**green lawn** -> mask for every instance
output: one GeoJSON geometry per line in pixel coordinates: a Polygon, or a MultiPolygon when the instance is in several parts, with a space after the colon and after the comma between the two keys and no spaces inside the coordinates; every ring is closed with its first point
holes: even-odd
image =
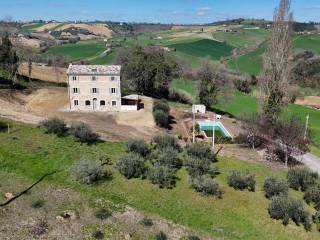
{"type": "Polygon", "coordinates": [[[265,198],[261,188],[265,177],[269,175],[284,175],[284,171],[278,171],[260,164],[255,164],[231,158],[219,158],[217,165],[222,173],[217,178],[224,192],[222,200],[209,197],[203,197],[191,189],[185,169],[179,169],[177,187],[171,190],[161,189],[145,180],[138,179],[128,180],[119,175],[117,171],[113,169],[113,179],[93,186],[85,186],[71,180],[69,176],[69,169],[73,162],[85,156],[93,158],[97,152],[108,154],[114,161],[124,150],[122,143],[107,142],[89,146],[78,143],[71,138],[58,138],[54,136],[44,134],[40,129],[24,124],[11,122],[11,134],[0,133],[0,169],[4,172],[10,172],[34,180],[43,174],[55,170],[62,171],[50,177],[46,181],[53,184],[71,188],[93,199],[104,198],[120,204],[127,204],[147,213],[156,214],[169,219],[177,223],[189,226],[195,230],[207,232],[213,237],[227,239],[319,239],[319,234],[315,229],[309,234],[300,226],[296,226],[291,223],[285,227],[280,222],[270,219],[266,209],[269,201],[265,198]],[[237,191],[227,186],[226,179],[228,171],[234,168],[249,171],[255,174],[257,182],[257,189],[255,193],[237,191]]]}
{"type": "Polygon", "coordinates": [[[168,46],[175,48],[178,52],[182,52],[192,56],[199,57],[204,57],[202,58],[208,57],[212,59],[213,60],[220,60],[221,57],[227,57],[231,55],[232,53],[233,47],[227,44],[212,40],[208,39],[200,39],[202,40],[198,40],[191,42],[183,43],[179,43],[170,45],[168,46]]]}
{"type": "Polygon", "coordinates": [[[93,40],[95,41],[91,41],[79,42],[75,44],[70,44],[58,45],[50,47],[48,51],[44,54],[44,56],[55,55],[61,55],[65,56],[71,60],[81,60],[93,58],[96,58],[106,50],[105,44],[106,43],[101,40],[93,40]]]}
{"type": "Polygon", "coordinates": [[[263,48],[259,48],[247,54],[241,56],[237,58],[234,58],[229,61],[228,60],[227,66],[232,69],[238,71],[242,73],[246,73],[254,75],[258,75],[259,74],[261,70],[263,65],[262,62],[262,54],[264,53],[264,49],[263,48]]]}
{"type": "Polygon", "coordinates": [[[181,91],[187,94],[193,99],[195,100],[197,97],[197,82],[181,78],[177,78],[179,79],[174,79],[171,83],[171,87],[179,91],[181,91]]]}
{"type": "Polygon", "coordinates": [[[293,39],[293,46],[296,48],[306,49],[311,50],[316,54],[320,54],[320,35],[318,34],[312,34],[308,35],[302,35],[298,36],[293,39]]]}

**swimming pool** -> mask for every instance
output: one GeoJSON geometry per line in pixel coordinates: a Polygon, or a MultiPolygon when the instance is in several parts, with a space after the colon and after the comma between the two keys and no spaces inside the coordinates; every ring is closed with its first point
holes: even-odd
{"type": "Polygon", "coordinates": [[[225,137],[229,137],[232,138],[232,136],[229,132],[224,126],[221,122],[217,121],[213,121],[207,120],[209,121],[198,121],[197,123],[199,124],[201,131],[204,131],[213,130],[213,127],[216,130],[220,130],[225,137]]]}

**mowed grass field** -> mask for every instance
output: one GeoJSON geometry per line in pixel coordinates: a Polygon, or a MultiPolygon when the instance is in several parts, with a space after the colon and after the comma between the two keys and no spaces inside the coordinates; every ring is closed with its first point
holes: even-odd
{"type": "Polygon", "coordinates": [[[228,60],[227,66],[231,69],[244,73],[254,75],[258,75],[261,71],[263,66],[263,62],[262,55],[265,51],[264,48],[259,48],[247,54],[241,56],[237,58],[234,58],[229,61],[228,60]]]}
{"type": "Polygon", "coordinates": [[[75,44],[68,44],[52,46],[44,55],[44,56],[57,55],[62,55],[67,57],[68,59],[73,60],[85,60],[93,58],[96,58],[106,50],[105,42],[101,40],[95,40],[93,41],[89,41],[79,42],[75,44]]]}
{"type": "MultiPolygon", "coordinates": [[[[146,180],[136,179],[128,180],[119,174],[112,165],[113,176],[112,180],[99,183],[91,186],[82,185],[70,179],[70,168],[74,162],[84,157],[91,159],[97,158],[99,154],[107,154],[114,162],[124,151],[124,143],[107,142],[89,146],[78,143],[69,137],[63,138],[44,134],[40,129],[24,124],[11,122],[11,133],[0,132],[0,171],[13,173],[31,180],[35,180],[44,174],[59,169],[58,173],[47,178],[46,182],[62,187],[71,188],[90,198],[104,198],[118,204],[123,204],[131,206],[144,212],[159,215],[180,224],[186,225],[195,230],[206,232],[215,238],[226,239],[316,239],[320,236],[314,227],[313,232],[306,232],[302,226],[297,226],[290,222],[288,226],[283,226],[281,222],[270,219],[267,210],[269,201],[264,196],[262,189],[263,182],[266,176],[273,175],[285,176],[285,171],[275,170],[263,165],[246,162],[231,158],[219,158],[217,165],[222,173],[216,178],[224,192],[222,200],[211,197],[203,197],[190,188],[187,173],[184,168],[178,171],[178,180],[176,188],[171,190],[160,189],[146,180]],[[232,169],[247,170],[254,173],[257,181],[256,192],[237,191],[227,185],[226,179],[228,172],[232,169]]],[[[300,194],[293,192],[295,196],[301,198],[300,194]]]]}
{"type": "MultiPolygon", "coordinates": [[[[262,57],[264,52],[264,48],[259,48],[237,58],[229,59],[227,66],[231,69],[244,73],[257,75],[261,72],[262,68],[262,57]]],[[[294,37],[293,42],[293,47],[296,49],[301,49],[310,50],[314,52],[315,54],[320,55],[320,34],[312,34],[308,35],[301,35],[294,37]]]]}
{"type": "Polygon", "coordinates": [[[298,48],[310,50],[314,52],[315,54],[319,54],[320,56],[320,34],[311,34],[309,35],[304,35],[296,36],[293,40],[293,45],[294,47],[300,49],[298,48]]]}
{"type": "Polygon", "coordinates": [[[231,55],[232,53],[233,47],[225,43],[220,42],[208,39],[203,39],[199,40],[196,40],[191,42],[179,43],[170,45],[168,46],[176,49],[176,51],[184,53],[192,56],[205,58],[207,57],[213,60],[219,60],[223,57],[227,57],[231,55]]]}

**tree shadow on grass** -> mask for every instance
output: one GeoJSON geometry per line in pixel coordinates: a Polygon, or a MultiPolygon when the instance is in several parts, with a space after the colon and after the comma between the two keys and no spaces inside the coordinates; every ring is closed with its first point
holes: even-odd
{"type": "Polygon", "coordinates": [[[225,111],[212,107],[211,106],[208,110],[215,112],[216,114],[223,115],[227,115],[231,118],[236,118],[234,115],[229,112],[225,111]]]}

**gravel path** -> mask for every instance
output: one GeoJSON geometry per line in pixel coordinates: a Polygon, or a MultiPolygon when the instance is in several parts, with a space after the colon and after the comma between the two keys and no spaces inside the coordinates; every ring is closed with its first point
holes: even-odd
{"type": "Polygon", "coordinates": [[[314,171],[319,173],[320,175],[320,158],[315,155],[310,153],[306,153],[306,154],[302,156],[301,161],[310,169],[314,171]]]}

